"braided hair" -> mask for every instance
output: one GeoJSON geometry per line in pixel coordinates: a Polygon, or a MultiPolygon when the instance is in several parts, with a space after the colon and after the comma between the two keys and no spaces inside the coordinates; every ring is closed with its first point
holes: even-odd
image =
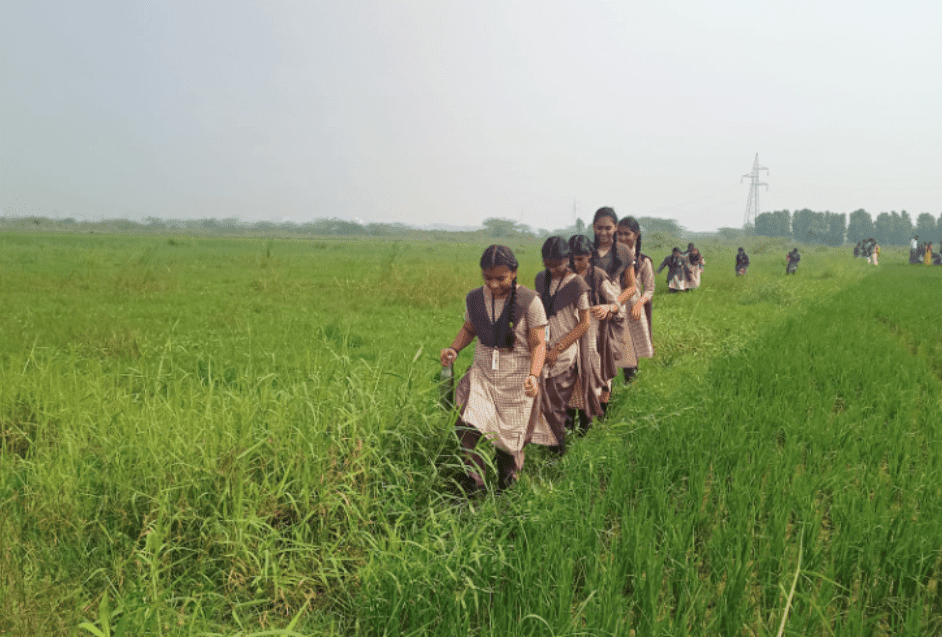
{"type": "MultiPolygon", "coordinates": [[[[617,226],[619,220],[614,210],[610,207],[602,207],[597,210],[593,218],[593,227],[601,219],[607,217],[611,218],[613,223],[617,226]]],[[[611,276],[620,269],[623,264],[618,254],[617,246],[618,244],[617,239],[613,238],[613,244],[611,249],[612,259],[612,272],[607,272],[611,276]]],[[[594,235],[593,246],[598,252],[599,244],[598,235],[594,235]]]]}
{"type": "MultiPolygon", "coordinates": [[[[570,254],[571,254],[568,242],[562,236],[551,236],[546,239],[541,249],[542,257],[544,261],[556,260],[571,261],[570,254]]],[[[550,294],[550,288],[552,280],[552,276],[550,271],[547,267],[545,270],[545,289],[540,292],[545,311],[548,318],[556,314],[552,307],[552,298],[550,294]]]]}
{"type": "Polygon", "coordinates": [[[637,235],[635,245],[635,261],[634,265],[635,275],[638,277],[643,258],[649,258],[641,252],[642,242],[642,238],[640,225],[635,218],[629,216],[624,218],[619,222],[619,226],[626,227],[633,233],[637,235]]]}
{"type": "MultiPolygon", "coordinates": [[[[480,266],[483,271],[484,268],[506,266],[513,274],[518,270],[519,264],[510,247],[495,244],[488,247],[483,254],[480,261],[480,266]]],[[[505,334],[503,346],[508,349],[513,349],[515,342],[515,334],[516,320],[515,313],[517,278],[514,274],[509,300],[508,322],[498,328],[498,334],[505,334]]]]}
{"type": "Polygon", "coordinates": [[[573,271],[576,272],[574,257],[579,256],[590,255],[589,268],[587,281],[590,287],[592,303],[597,305],[598,299],[596,289],[596,279],[594,269],[598,260],[598,254],[591,242],[585,235],[573,235],[569,240],[568,244],[571,250],[570,257],[570,265],[573,271]]]}

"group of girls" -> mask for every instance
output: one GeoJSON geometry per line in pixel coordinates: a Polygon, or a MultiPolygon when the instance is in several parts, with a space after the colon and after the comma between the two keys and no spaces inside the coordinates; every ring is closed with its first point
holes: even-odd
{"type": "Polygon", "coordinates": [[[881,249],[874,238],[868,238],[868,239],[858,242],[854,249],[854,256],[858,258],[865,258],[870,263],[874,265],[879,265],[879,256],[881,252],[881,249]]]}
{"type": "Polygon", "coordinates": [[[599,208],[593,220],[594,242],[579,234],[568,239],[550,236],[541,248],[544,269],[536,275],[533,290],[517,283],[518,262],[508,246],[490,245],[479,260],[484,284],[468,293],[463,324],[452,344],[440,352],[442,365],[451,365],[463,348],[477,338],[473,363],[458,384],[455,401],[460,410],[456,431],[466,470],[463,487],[470,492],[483,490],[485,461],[476,447],[483,436],[495,446],[499,491],[512,485],[523,465],[526,444],[544,445],[559,454],[565,453],[567,428],[586,433],[593,418],[605,417],[612,392],[612,382],[621,367],[626,382],[631,382],[637,373],[638,359],[653,356],[651,333],[651,301],[654,291],[654,274],[650,259],[641,253],[641,228],[631,216],[619,221],[612,208],[599,208]]]}
{"type": "Polygon", "coordinates": [[[705,258],[691,241],[686,252],[681,252],[680,247],[674,247],[671,254],[666,256],[657,270],[658,275],[665,267],[669,270],[667,276],[668,292],[692,291],[700,286],[701,274],[705,265],[705,258]]]}

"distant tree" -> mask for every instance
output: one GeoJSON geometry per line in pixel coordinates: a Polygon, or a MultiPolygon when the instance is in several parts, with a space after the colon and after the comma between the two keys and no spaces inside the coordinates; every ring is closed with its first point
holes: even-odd
{"type": "Polygon", "coordinates": [[[895,212],[891,213],[894,217],[894,230],[892,243],[896,245],[908,245],[915,233],[912,221],[908,213],[904,210],[897,216],[895,212]]]}
{"type": "Polygon", "coordinates": [[[762,213],[757,216],[755,226],[755,232],[757,235],[773,237],[786,237],[791,236],[791,216],[788,210],[762,213]]]}
{"type": "Polygon", "coordinates": [[[847,239],[855,243],[874,236],[874,226],[870,214],[863,209],[858,209],[850,214],[847,232],[847,239]]]}
{"type": "Polygon", "coordinates": [[[550,236],[551,234],[549,230],[542,228],[540,229],[539,229],[537,234],[539,238],[545,238],[550,236]]]}
{"type": "Polygon", "coordinates": [[[938,241],[937,232],[937,226],[935,218],[929,213],[920,213],[917,218],[914,233],[927,238],[926,240],[938,241]]]}
{"type": "Polygon", "coordinates": [[[886,212],[881,212],[874,222],[874,231],[871,236],[879,243],[885,245],[889,245],[893,244],[893,234],[894,224],[892,216],[886,212]]]}
{"type": "Polygon", "coordinates": [[[846,213],[833,213],[825,212],[825,219],[827,226],[828,243],[831,245],[843,245],[845,238],[847,219],[846,213]]]}
{"type": "Polygon", "coordinates": [[[577,218],[575,226],[576,228],[576,234],[585,234],[585,228],[586,228],[585,224],[581,218],[577,218]]]}
{"type": "Polygon", "coordinates": [[[769,212],[765,212],[756,216],[755,221],[755,230],[757,235],[770,237],[775,236],[774,232],[773,214],[769,212]]]}
{"type": "Polygon", "coordinates": [[[729,227],[722,227],[718,229],[717,234],[724,239],[729,240],[733,240],[738,239],[742,237],[745,231],[744,229],[733,228],[729,227]]]}
{"type": "Polygon", "coordinates": [[[816,243],[825,241],[828,230],[825,221],[825,217],[824,213],[815,212],[808,209],[803,209],[795,212],[792,218],[792,236],[797,241],[803,241],[816,243]]]}
{"type": "Polygon", "coordinates": [[[496,218],[490,218],[484,220],[483,224],[490,236],[497,237],[511,237],[519,234],[518,224],[512,220],[496,218]]]}
{"type": "Polygon", "coordinates": [[[677,236],[681,234],[683,229],[675,219],[664,219],[648,217],[640,217],[636,219],[644,232],[655,233],[659,233],[671,236],[677,236]]]}

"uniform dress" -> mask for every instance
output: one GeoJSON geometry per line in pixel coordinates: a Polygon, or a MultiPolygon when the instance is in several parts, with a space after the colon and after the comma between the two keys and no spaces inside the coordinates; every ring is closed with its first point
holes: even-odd
{"type": "MultiPolygon", "coordinates": [[[[555,435],[557,441],[554,446],[564,447],[565,441],[566,407],[576,388],[576,382],[580,374],[577,363],[587,357],[589,352],[580,352],[580,342],[577,340],[559,354],[554,365],[545,364],[543,368],[543,390],[541,394],[541,417],[555,435]]],[[[548,319],[547,351],[556,346],[578,325],[580,311],[589,309],[587,284],[583,278],[568,271],[562,279],[551,279],[549,283],[549,293],[556,296],[551,307],[556,310],[548,319]]],[[[537,275],[535,285],[537,291],[543,291],[547,275],[544,270],[537,275]]]]}
{"type": "Polygon", "coordinates": [[[687,261],[681,254],[676,257],[673,254],[666,257],[657,270],[658,275],[666,266],[668,269],[668,287],[672,290],[682,291],[686,289],[686,267],[687,261]]]}
{"type": "Polygon", "coordinates": [[[687,260],[687,278],[686,289],[695,289],[699,287],[701,283],[701,275],[705,261],[702,256],[702,254],[693,255],[688,253],[687,260]]]}
{"type": "MultiPolygon", "coordinates": [[[[585,392],[590,390],[597,400],[608,385],[603,375],[600,348],[607,351],[606,343],[600,343],[608,340],[608,329],[607,320],[601,322],[590,312],[590,324],[586,333],[580,340],[580,365],[582,358],[582,349],[586,349],[587,373],[580,373],[577,378],[576,387],[567,406],[572,409],[587,411],[588,417],[597,417],[603,415],[600,405],[595,411],[591,400],[586,400],[585,392]],[[587,401],[590,408],[586,409],[587,401]]],[[[589,306],[617,304],[618,294],[604,269],[591,266],[582,276],[587,279],[594,277],[594,297],[591,282],[589,294],[589,306]]]]}
{"type": "MultiPolygon", "coordinates": [[[[636,280],[636,291],[619,310],[623,318],[623,331],[624,347],[616,358],[616,368],[637,368],[639,357],[653,358],[653,351],[646,312],[642,311],[640,318],[636,320],[631,319],[630,315],[632,306],[648,293],[643,294],[638,283],[644,283],[636,280]]],[[[631,266],[634,267],[634,251],[629,249],[631,266]]],[[[650,287],[650,295],[645,298],[650,299],[653,294],[653,283],[650,287]]],[[[640,270],[637,279],[641,278],[640,270]]]]}
{"type": "MultiPolygon", "coordinates": [[[[599,347],[602,375],[606,383],[607,390],[611,392],[611,381],[618,374],[616,361],[625,357],[625,313],[619,304],[619,311],[607,319],[600,327],[608,330],[607,339],[599,338],[599,347]]],[[[621,295],[624,271],[629,263],[634,261],[631,252],[625,244],[616,241],[606,255],[600,257],[598,266],[608,274],[616,297],[621,295]],[[620,264],[616,264],[614,257],[617,253],[620,264]]]]}
{"type": "MultiPolygon", "coordinates": [[[[475,348],[474,362],[457,386],[456,403],[461,406],[461,421],[479,431],[499,449],[513,456],[518,471],[522,467],[524,456],[523,449],[528,442],[545,445],[556,445],[556,438],[540,417],[539,402],[542,391],[535,397],[527,397],[524,384],[530,372],[531,356],[528,345],[528,330],[546,326],[547,320],[540,298],[533,291],[518,285],[517,296],[527,295],[530,299],[514,325],[515,344],[513,349],[499,348],[498,353],[498,369],[493,369],[493,348],[482,344],[479,338],[475,348]]],[[[504,299],[495,299],[487,286],[482,286],[485,312],[499,317],[509,296],[504,299]]],[[[471,298],[476,291],[471,292],[466,303],[465,321],[472,322],[471,298]]]]}
{"type": "Polygon", "coordinates": [[[736,274],[739,275],[741,270],[744,275],[749,267],[749,260],[748,255],[744,252],[740,252],[742,253],[737,253],[736,260],[736,274]]]}

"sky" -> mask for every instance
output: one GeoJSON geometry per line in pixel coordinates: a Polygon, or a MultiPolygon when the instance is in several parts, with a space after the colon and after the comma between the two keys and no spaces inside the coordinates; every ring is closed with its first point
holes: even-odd
{"type": "Polygon", "coordinates": [[[942,212],[942,1],[793,0],[782,4],[757,0],[675,1],[392,1],[329,0],[247,2],[242,0],[80,2],[32,0],[3,3],[0,18],[0,215],[89,219],[130,218],[271,220],[301,222],[328,217],[383,223],[478,225],[489,217],[512,219],[536,229],[568,227],[575,211],[586,223],[600,206],[612,206],[619,215],[670,217],[692,232],[743,225],[755,155],[763,167],[760,210],[879,211],[942,212]]]}

